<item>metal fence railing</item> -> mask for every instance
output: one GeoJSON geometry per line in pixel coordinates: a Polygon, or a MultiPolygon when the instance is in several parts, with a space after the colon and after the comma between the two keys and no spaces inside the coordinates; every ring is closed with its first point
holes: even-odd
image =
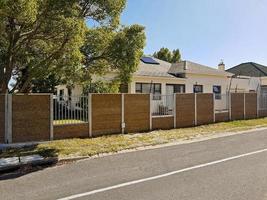
{"type": "Polygon", "coordinates": [[[174,113],[174,95],[154,95],[151,101],[152,105],[152,116],[160,116],[173,115],[174,113]]]}
{"type": "Polygon", "coordinates": [[[59,95],[57,96],[53,96],[53,124],[55,125],[76,124],[84,123],[88,122],[88,97],[86,96],[63,96],[59,95]]]}
{"type": "Polygon", "coordinates": [[[214,99],[214,106],[215,112],[225,112],[229,111],[229,101],[230,101],[229,97],[229,93],[224,93],[226,94],[215,94],[214,99]]]}

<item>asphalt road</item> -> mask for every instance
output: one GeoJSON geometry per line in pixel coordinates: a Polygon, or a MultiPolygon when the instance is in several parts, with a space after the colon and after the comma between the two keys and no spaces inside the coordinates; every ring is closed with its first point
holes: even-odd
{"type": "Polygon", "coordinates": [[[177,200],[229,200],[267,200],[267,130],[261,130],[248,133],[219,138],[193,143],[161,148],[115,155],[106,157],[88,160],[62,166],[50,168],[13,179],[5,180],[0,181],[0,200],[13,199],[70,199],[111,200],[177,200]]]}

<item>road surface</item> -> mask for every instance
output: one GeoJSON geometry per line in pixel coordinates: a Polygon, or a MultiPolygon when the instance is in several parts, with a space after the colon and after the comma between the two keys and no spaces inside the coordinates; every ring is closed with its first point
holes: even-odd
{"type": "Polygon", "coordinates": [[[69,199],[88,200],[177,200],[267,200],[267,130],[259,130],[247,133],[212,139],[204,141],[141,151],[120,154],[78,162],[72,164],[49,168],[13,179],[5,180],[0,181],[0,200],[33,199],[58,199],[65,200],[69,199]]]}

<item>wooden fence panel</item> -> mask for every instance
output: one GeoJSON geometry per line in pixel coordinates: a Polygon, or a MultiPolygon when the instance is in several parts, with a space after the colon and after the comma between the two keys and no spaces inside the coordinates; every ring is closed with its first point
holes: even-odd
{"type": "Polygon", "coordinates": [[[126,124],[125,131],[126,133],[133,132],[141,132],[148,131],[150,128],[150,95],[146,94],[125,94],[125,98],[124,96],[125,101],[124,105],[125,107],[124,111],[125,115],[125,126],[126,124]]]}
{"type": "Polygon", "coordinates": [[[201,125],[213,123],[214,119],[214,107],[213,94],[197,94],[197,125],[201,125]]]}
{"type": "Polygon", "coordinates": [[[177,94],[176,97],[176,126],[177,128],[188,127],[194,126],[195,122],[195,94],[177,94]]]}
{"type": "Polygon", "coordinates": [[[255,93],[246,93],[245,96],[245,115],[246,119],[253,119],[257,118],[257,94],[255,93]]]}
{"type": "Polygon", "coordinates": [[[244,119],[244,93],[231,93],[231,120],[239,120],[244,119]]]}
{"type": "Polygon", "coordinates": [[[221,113],[216,113],[215,116],[215,121],[218,122],[225,122],[229,121],[229,112],[219,112],[221,113]]]}
{"type": "Polygon", "coordinates": [[[25,142],[38,141],[49,140],[50,138],[50,95],[13,95],[12,100],[12,142],[25,142]]]}
{"type": "Polygon", "coordinates": [[[84,138],[89,137],[89,130],[88,123],[82,123],[80,124],[76,124],[58,125],[54,126],[54,139],[61,139],[78,138],[84,138]]]}
{"type": "Polygon", "coordinates": [[[153,117],[152,122],[152,126],[153,128],[151,129],[156,130],[164,130],[173,129],[174,127],[174,117],[172,116],[166,117],[162,116],[164,117],[153,117]]]}
{"type": "Polygon", "coordinates": [[[110,134],[121,133],[121,121],[122,121],[121,117],[122,109],[121,94],[92,94],[92,132],[93,136],[96,136],[110,134]]]}

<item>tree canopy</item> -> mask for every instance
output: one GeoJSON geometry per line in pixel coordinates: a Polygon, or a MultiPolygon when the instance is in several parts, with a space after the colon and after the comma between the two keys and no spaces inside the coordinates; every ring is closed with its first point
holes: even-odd
{"type": "Polygon", "coordinates": [[[145,41],[144,28],[138,25],[134,25],[129,27],[122,27],[120,24],[120,15],[125,6],[126,0],[41,0],[2,0],[0,3],[0,93],[12,92],[16,91],[21,92],[28,92],[32,89],[34,85],[46,87],[45,84],[40,84],[40,81],[45,81],[51,77],[59,82],[71,84],[92,77],[92,74],[102,74],[111,70],[117,70],[119,73],[118,79],[122,81],[127,81],[131,78],[131,73],[135,70],[143,49],[145,41]],[[95,28],[90,26],[91,21],[96,21],[99,25],[95,28]],[[13,89],[9,91],[10,83],[13,89]]]}
{"type": "Polygon", "coordinates": [[[165,47],[162,48],[158,51],[153,54],[154,57],[171,63],[176,63],[180,61],[181,61],[181,57],[180,50],[178,49],[174,49],[176,50],[171,51],[167,48],[163,48],[165,47]]]}
{"type": "Polygon", "coordinates": [[[108,72],[118,72],[117,78],[123,83],[127,83],[130,79],[132,73],[136,71],[140,58],[142,55],[145,42],[145,36],[143,27],[138,25],[133,25],[128,27],[124,27],[118,30],[111,30],[108,28],[102,28],[92,29],[87,32],[85,45],[81,48],[85,56],[85,73],[87,73],[86,80],[90,80],[93,78],[89,76],[95,74],[98,75],[102,75],[108,72]]]}

